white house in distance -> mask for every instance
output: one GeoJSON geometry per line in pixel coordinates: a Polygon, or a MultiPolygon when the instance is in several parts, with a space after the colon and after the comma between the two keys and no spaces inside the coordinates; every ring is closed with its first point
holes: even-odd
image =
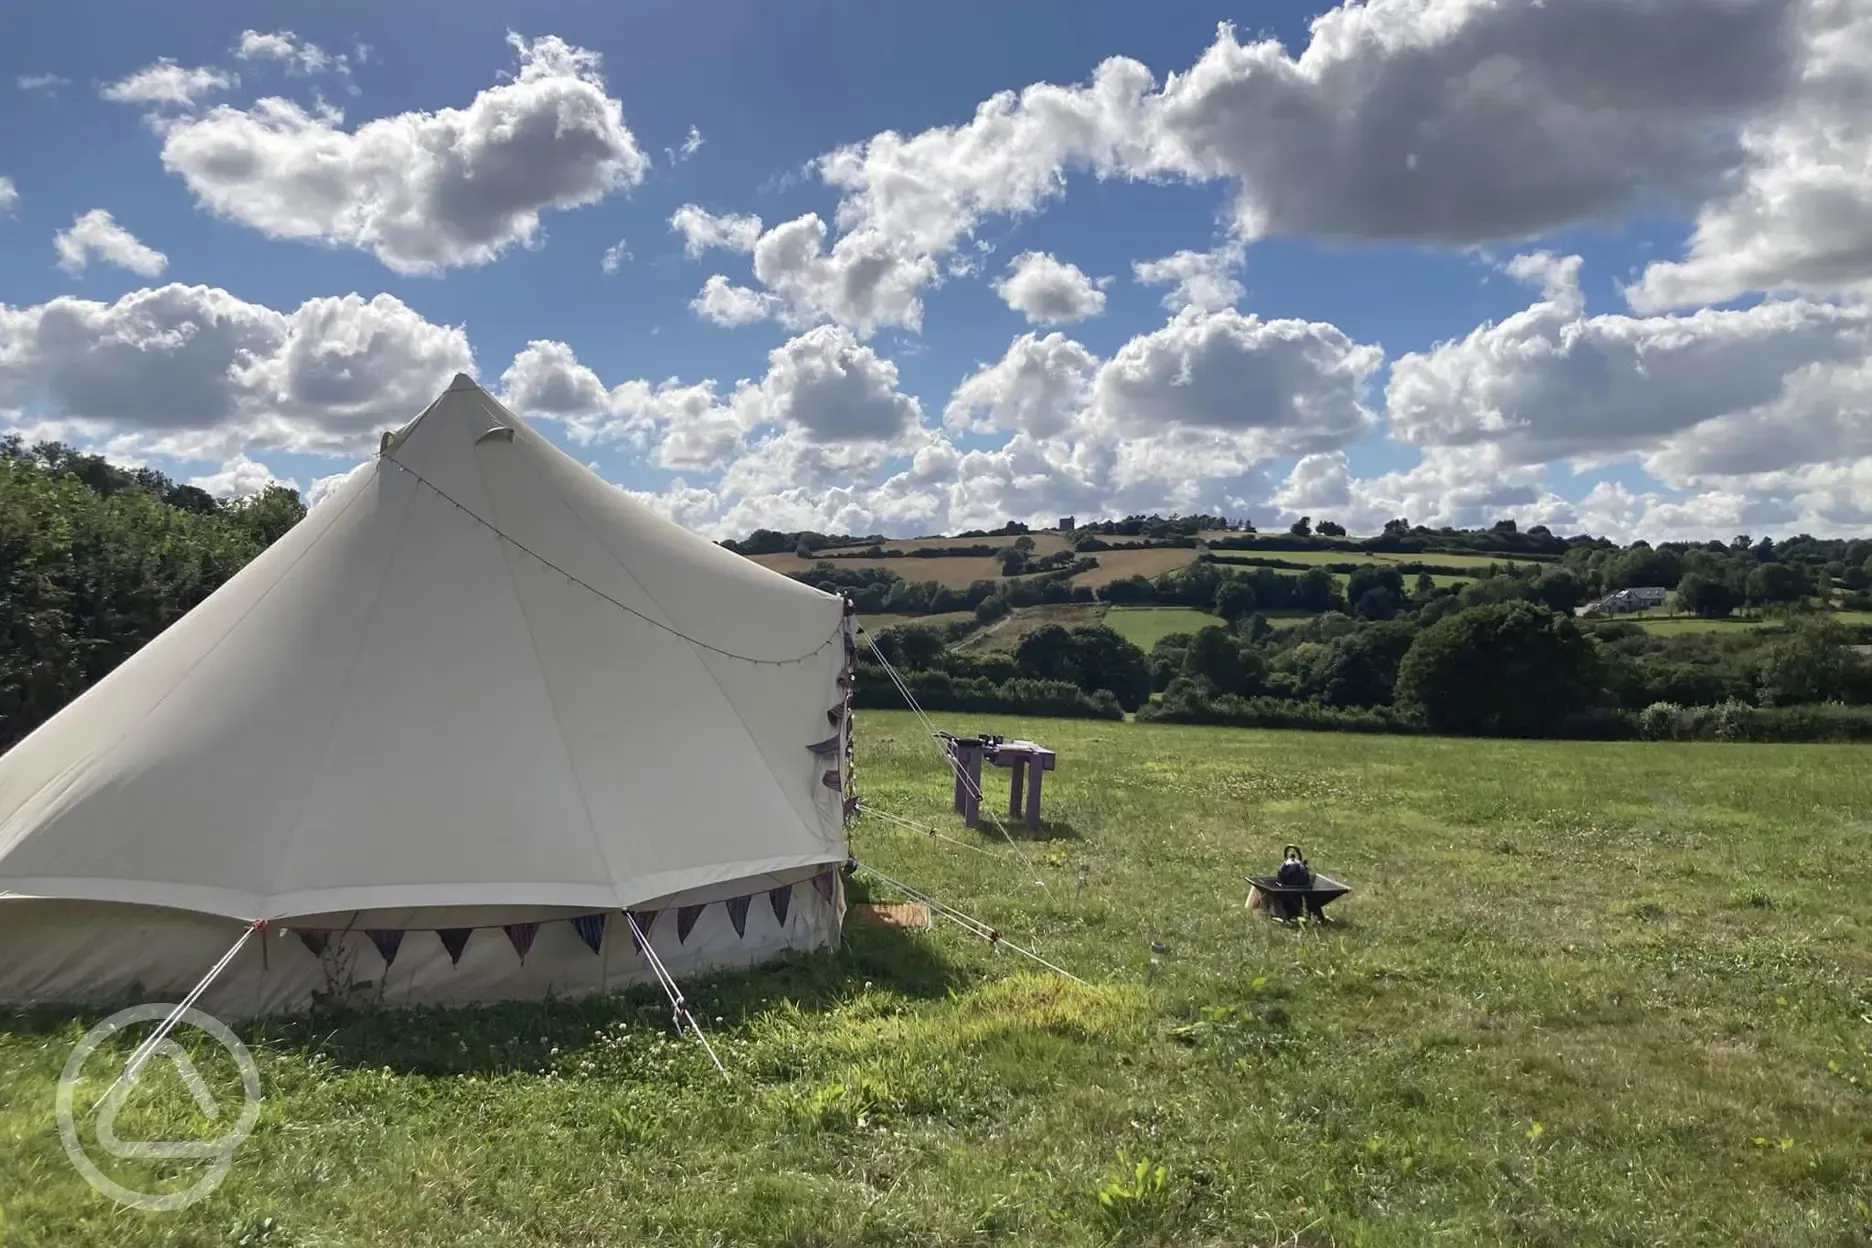
{"type": "Polygon", "coordinates": [[[1614,614],[1635,612],[1659,608],[1665,605],[1669,597],[1669,591],[1662,587],[1633,587],[1614,592],[1595,602],[1588,604],[1581,609],[1581,614],[1614,614]]]}

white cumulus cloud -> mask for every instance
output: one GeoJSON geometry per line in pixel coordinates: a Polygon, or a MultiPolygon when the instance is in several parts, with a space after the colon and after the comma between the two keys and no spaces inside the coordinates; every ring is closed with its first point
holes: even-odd
{"type": "Polygon", "coordinates": [[[1245,288],[1235,275],[1244,262],[1244,250],[1239,243],[1231,243],[1208,251],[1180,250],[1168,257],[1133,263],[1133,279],[1141,285],[1167,285],[1172,288],[1163,297],[1164,306],[1174,312],[1189,306],[1204,311],[1217,311],[1235,306],[1245,295],[1245,288]]]}
{"type": "Polygon", "coordinates": [[[435,397],[456,372],[473,370],[472,354],[462,329],[433,325],[390,295],[315,298],[286,313],[245,301],[218,288],[174,284],[132,292],[111,303],[67,297],[28,307],[0,306],[0,407],[75,427],[114,453],[214,460],[267,450],[312,454],[355,454],[372,448],[379,431],[400,426],[435,397]]]}
{"type": "Polygon", "coordinates": [[[716,215],[691,202],[679,207],[669,219],[670,230],[683,235],[685,252],[691,259],[700,258],[708,249],[717,248],[738,252],[751,252],[762,232],[762,222],[758,216],[733,214],[716,215]]]}
{"type": "Polygon", "coordinates": [[[238,78],[220,70],[206,67],[183,67],[171,58],[161,58],[154,63],[120,80],[104,85],[100,90],[102,97],[115,102],[190,108],[208,96],[228,89],[238,84],[238,78]]]}
{"type": "Polygon", "coordinates": [[[1046,252],[1028,251],[1011,260],[1008,274],[994,284],[994,290],[1011,309],[1022,313],[1030,324],[1051,326],[1078,322],[1100,315],[1105,309],[1106,297],[1103,287],[1110,279],[1094,280],[1075,265],[1063,262],[1046,252]]]}
{"type": "Polygon", "coordinates": [[[512,80],[483,90],[466,108],[397,114],[346,131],[329,110],[316,115],[288,101],[270,97],[245,110],[224,106],[168,124],[161,157],[209,211],[278,237],[312,240],[367,250],[397,273],[420,274],[491,262],[513,246],[538,243],[542,211],[584,206],[642,182],[649,164],[623,119],[620,103],[606,94],[598,55],[549,35],[532,41],[510,35],[520,66],[512,80]]]}
{"type": "Polygon", "coordinates": [[[59,267],[69,273],[81,273],[92,258],[132,271],[146,277],[158,276],[167,265],[167,256],[137,240],[131,232],[115,222],[111,213],[101,209],[94,209],[76,218],[70,228],[55,235],[54,241],[59,267]]]}

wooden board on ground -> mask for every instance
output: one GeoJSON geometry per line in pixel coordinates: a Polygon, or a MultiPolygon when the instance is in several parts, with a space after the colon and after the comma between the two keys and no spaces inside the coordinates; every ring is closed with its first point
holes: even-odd
{"type": "Polygon", "coordinates": [[[893,927],[903,929],[919,929],[932,927],[932,922],[929,907],[923,904],[905,903],[854,903],[848,906],[845,922],[851,925],[893,927]]]}

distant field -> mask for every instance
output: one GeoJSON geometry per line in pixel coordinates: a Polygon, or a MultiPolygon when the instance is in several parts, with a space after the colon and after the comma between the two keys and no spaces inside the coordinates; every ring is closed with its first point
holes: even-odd
{"type": "Polygon", "coordinates": [[[1104,624],[1148,653],[1162,637],[1177,633],[1191,633],[1225,622],[1215,615],[1187,607],[1113,607],[1105,617],[1104,624]]]}
{"type": "MultiPolygon", "coordinates": [[[[894,559],[850,558],[828,560],[835,568],[848,570],[856,568],[883,568],[913,582],[934,582],[951,588],[965,589],[978,580],[1002,580],[1000,563],[992,557],[939,557],[914,559],[906,558],[894,559]]],[[[820,560],[804,560],[790,554],[756,556],[755,561],[782,573],[810,571],[820,560]]]]}
{"type": "Polygon", "coordinates": [[[1134,551],[1110,551],[1092,552],[1100,565],[1090,572],[1073,578],[1073,584],[1097,588],[1136,575],[1151,578],[1186,567],[1195,559],[1196,551],[1192,548],[1158,548],[1134,551]]]}
{"type": "Polygon", "coordinates": [[[885,613],[859,616],[859,623],[865,631],[875,634],[903,625],[921,625],[941,628],[954,623],[973,621],[976,617],[972,611],[963,611],[924,615],[909,615],[885,613]]]}
{"type": "Polygon", "coordinates": [[[1707,619],[1692,617],[1677,618],[1645,618],[1632,621],[1649,633],[1666,636],[1699,633],[1739,632],[1756,630],[1775,625],[1775,621],[1733,618],[1729,619],[1707,619]]]}
{"type": "Polygon", "coordinates": [[[1102,604],[1049,604],[1020,610],[972,634],[959,643],[958,649],[974,651],[1015,650],[1024,638],[1047,627],[1058,626],[1070,629],[1095,627],[1104,619],[1108,608],[1102,604]]]}
{"type": "MultiPolygon", "coordinates": [[[[1649,632],[1661,635],[1678,635],[1692,633],[1736,632],[1779,627],[1782,621],[1773,618],[1733,617],[1725,619],[1706,619],[1694,617],[1671,617],[1658,614],[1646,613],[1632,616],[1593,617],[1635,623],[1649,632]]],[[[1842,625],[1853,626],[1872,624],[1872,612],[1837,611],[1826,614],[1842,625]]]]}

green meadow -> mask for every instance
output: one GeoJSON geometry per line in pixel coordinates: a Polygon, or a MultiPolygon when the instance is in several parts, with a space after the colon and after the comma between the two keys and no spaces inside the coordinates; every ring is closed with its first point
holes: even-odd
{"type": "MultiPolygon", "coordinates": [[[[926,932],[851,926],[842,949],[686,987],[730,1074],[723,1079],[650,991],[574,1003],[270,1020],[239,1028],[258,1058],[266,1100],[260,1124],[214,1197],[180,1213],[128,1213],[93,1193],[66,1160],[53,1119],[54,1083],[77,1037],[104,1012],[0,1014],[0,1244],[13,1245],[519,1246],[704,1245],[1858,1245],[1872,1231],[1872,768],[1858,747],[1493,742],[1214,730],[1117,723],[956,719],[943,727],[1035,737],[1059,751],[1040,837],[967,830],[951,812],[942,759],[909,714],[862,714],[859,778],[872,806],[934,831],[865,818],[852,835],[857,858],[971,913],[1086,980],[1073,983],[949,924],[926,932]],[[1245,910],[1243,874],[1271,869],[1288,840],[1353,888],[1324,927],[1285,927],[1245,910]]],[[[185,1091],[154,1083],[118,1126],[124,1138],[181,1130],[197,1111],[185,1091]]],[[[1005,802],[1006,773],[989,771],[989,800],[1005,802]]]]}

